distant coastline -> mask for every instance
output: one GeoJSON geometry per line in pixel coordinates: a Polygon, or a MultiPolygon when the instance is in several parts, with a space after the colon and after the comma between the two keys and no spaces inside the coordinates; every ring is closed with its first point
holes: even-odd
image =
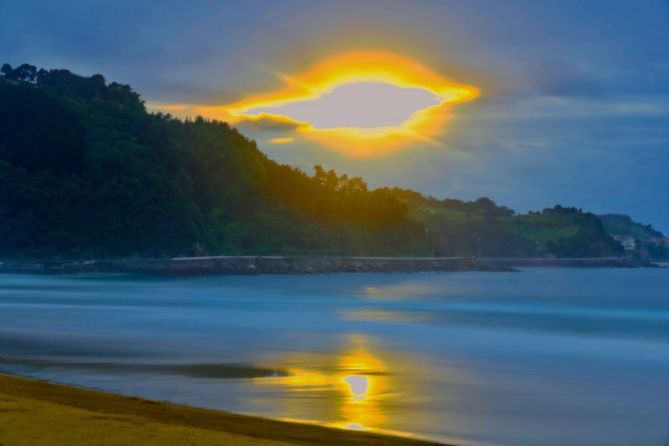
{"type": "Polygon", "coordinates": [[[68,260],[18,261],[0,262],[0,273],[69,274],[94,273],[121,273],[174,276],[226,275],[291,274],[321,274],[347,272],[378,272],[399,273],[441,271],[513,271],[520,267],[625,267],[654,266],[645,262],[636,262],[629,259],[615,257],[597,258],[485,258],[463,257],[366,257],[324,256],[207,256],[205,257],[186,257],[131,259],[89,260],[76,261],[68,260]]]}

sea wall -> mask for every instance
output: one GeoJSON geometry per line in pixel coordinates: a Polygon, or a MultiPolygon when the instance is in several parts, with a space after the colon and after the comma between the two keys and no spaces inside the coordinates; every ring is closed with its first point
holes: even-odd
{"type": "Polygon", "coordinates": [[[427,257],[339,257],[317,256],[214,256],[210,257],[191,257],[136,259],[93,260],[85,261],[0,262],[0,272],[47,273],[127,273],[176,276],[199,275],[295,274],[309,274],[343,272],[408,272],[431,271],[511,271],[519,267],[624,267],[637,266],[624,259],[614,258],[570,259],[518,258],[487,258],[451,257],[447,258],[427,257]]]}
{"type": "Polygon", "coordinates": [[[452,258],[372,257],[280,256],[216,256],[214,257],[190,257],[176,258],[100,260],[76,262],[4,262],[0,264],[0,272],[51,273],[92,273],[97,272],[169,275],[233,275],[256,274],[305,274],[347,272],[403,272],[436,271],[499,270],[511,270],[510,266],[489,264],[475,259],[458,257],[452,258]]]}
{"type": "Polygon", "coordinates": [[[650,266],[643,262],[635,262],[629,259],[614,257],[606,258],[484,258],[479,260],[489,265],[500,267],[504,266],[511,267],[629,267],[650,266]]]}

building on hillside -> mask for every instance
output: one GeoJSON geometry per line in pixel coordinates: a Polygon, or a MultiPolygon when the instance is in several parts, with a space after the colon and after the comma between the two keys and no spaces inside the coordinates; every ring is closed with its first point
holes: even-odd
{"type": "Polygon", "coordinates": [[[633,237],[628,235],[622,234],[611,234],[612,237],[622,245],[625,251],[633,251],[637,249],[637,240],[633,237]]]}

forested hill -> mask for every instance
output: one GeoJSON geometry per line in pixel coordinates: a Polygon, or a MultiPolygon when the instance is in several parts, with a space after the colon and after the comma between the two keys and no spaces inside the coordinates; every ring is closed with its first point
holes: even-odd
{"type": "Polygon", "coordinates": [[[606,231],[612,234],[618,234],[630,236],[640,240],[645,240],[657,238],[664,238],[664,235],[650,225],[636,222],[629,216],[620,214],[603,214],[598,216],[602,222],[606,231]]]}
{"type": "Polygon", "coordinates": [[[0,78],[0,257],[74,257],[238,254],[445,255],[509,255],[606,256],[618,252],[620,247],[606,235],[597,217],[581,213],[564,218],[518,215],[485,199],[467,204],[456,200],[435,201],[416,192],[393,189],[369,190],[365,181],[315,167],[313,176],[269,159],[251,141],[225,123],[200,119],[183,121],[164,114],[148,114],[139,96],[127,85],[108,83],[101,74],[83,78],[66,70],[42,70],[26,64],[16,68],[4,64],[0,78]],[[458,202],[469,208],[460,211],[458,202]]]}
{"type": "Polygon", "coordinates": [[[316,252],[385,254],[415,252],[425,249],[422,227],[407,220],[407,208],[385,191],[369,191],[361,178],[349,178],[316,168],[315,175],[309,176],[299,170],[273,162],[259,151],[255,143],[224,123],[198,119],[184,122],[165,115],[147,113],[139,96],[126,85],[107,84],[102,76],[81,77],[64,70],[39,71],[27,65],[14,69],[3,66],[4,79],[0,81],[0,255],[164,255],[190,253],[236,253],[316,252]]]}

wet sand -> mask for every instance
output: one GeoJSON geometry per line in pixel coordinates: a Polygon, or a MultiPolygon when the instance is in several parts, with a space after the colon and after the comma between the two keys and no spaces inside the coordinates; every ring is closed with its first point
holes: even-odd
{"type": "Polygon", "coordinates": [[[428,446],[437,444],[419,440],[279,421],[128,397],[97,391],[67,386],[0,374],[0,446],[83,445],[95,444],[100,445],[236,445],[240,446],[331,445],[428,446]]]}

